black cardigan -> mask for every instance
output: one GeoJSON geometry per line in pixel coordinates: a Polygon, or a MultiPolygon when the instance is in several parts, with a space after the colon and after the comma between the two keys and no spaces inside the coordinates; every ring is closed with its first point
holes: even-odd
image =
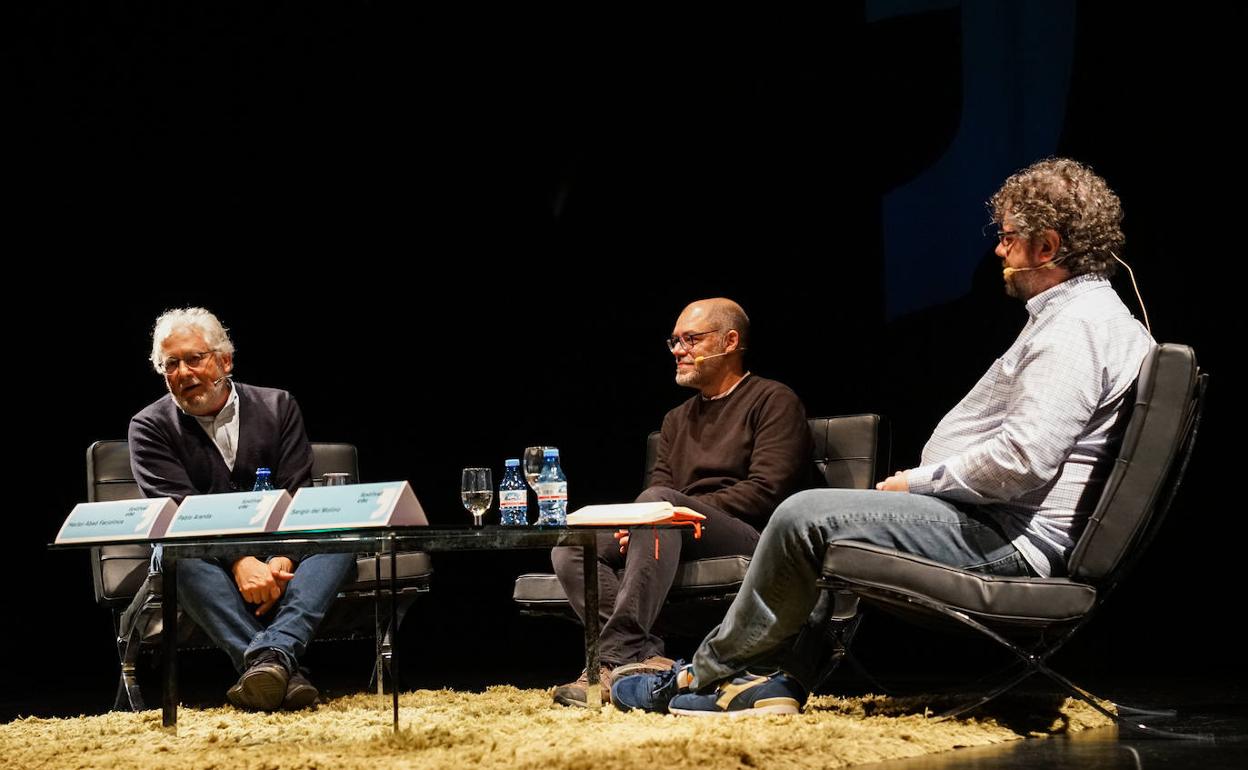
{"type": "Polygon", "coordinates": [[[179,504],[186,495],[250,490],[254,483],[256,468],[271,468],[274,488],[295,491],[298,487],[311,485],[312,453],[298,404],[287,391],[232,383],[238,393],[240,420],[237,452],[233,472],[227,467],[217,447],[195,418],[182,412],[167,394],[131,418],[128,433],[130,460],[134,478],[145,497],[173,497],[179,504]]]}

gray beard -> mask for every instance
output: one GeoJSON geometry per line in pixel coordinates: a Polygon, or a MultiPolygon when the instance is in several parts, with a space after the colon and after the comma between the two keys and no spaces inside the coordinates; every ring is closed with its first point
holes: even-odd
{"type": "Polygon", "coordinates": [[[207,416],[208,412],[204,411],[207,405],[215,403],[224,389],[228,392],[228,379],[213,387],[211,391],[196,395],[195,400],[179,399],[170,390],[170,396],[181,411],[193,416],[207,416]]]}

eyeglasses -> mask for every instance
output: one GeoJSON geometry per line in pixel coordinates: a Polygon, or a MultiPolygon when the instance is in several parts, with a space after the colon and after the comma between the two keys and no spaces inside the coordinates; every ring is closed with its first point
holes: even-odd
{"type": "Polygon", "coordinates": [[[687,351],[691,351],[696,344],[697,339],[709,334],[719,331],[719,329],[713,329],[704,331],[669,336],[666,341],[669,352],[675,352],[678,345],[687,351]]]}
{"type": "Polygon", "coordinates": [[[996,234],[999,244],[1008,249],[1012,246],[1017,239],[1024,237],[1024,233],[1016,230],[1012,231],[999,230],[996,234]]]}
{"type": "Polygon", "coordinates": [[[171,375],[175,373],[184,362],[189,369],[197,369],[205,363],[209,356],[216,352],[215,349],[191,354],[184,358],[168,357],[162,361],[161,366],[166,375],[171,375]]]}

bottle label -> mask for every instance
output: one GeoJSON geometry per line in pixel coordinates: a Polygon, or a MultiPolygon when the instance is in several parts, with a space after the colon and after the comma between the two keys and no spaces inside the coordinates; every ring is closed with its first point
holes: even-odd
{"type": "Polygon", "coordinates": [[[500,502],[500,508],[527,508],[526,492],[522,490],[500,490],[499,494],[500,502]]]}
{"type": "Polygon", "coordinates": [[[542,484],[538,496],[539,502],[566,501],[567,497],[567,483],[564,482],[542,484]]]}

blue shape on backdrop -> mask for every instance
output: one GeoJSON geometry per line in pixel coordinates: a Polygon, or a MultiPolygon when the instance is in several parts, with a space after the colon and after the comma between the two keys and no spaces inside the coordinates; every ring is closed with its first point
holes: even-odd
{"type": "Polygon", "coordinates": [[[1064,120],[1073,62],[1076,7],[1074,0],[999,2],[991,0],[965,0],[961,3],[917,0],[869,0],[865,9],[868,24],[903,15],[961,6],[963,104],[959,130],[944,155],[915,179],[885,194],[882,207],[886,285],[886,312],[889,319],[951,300],[968,293],[976,266],[995,243],[984,203],[1008,175],[1036,160],[1056,154],[1064,120]]]}

